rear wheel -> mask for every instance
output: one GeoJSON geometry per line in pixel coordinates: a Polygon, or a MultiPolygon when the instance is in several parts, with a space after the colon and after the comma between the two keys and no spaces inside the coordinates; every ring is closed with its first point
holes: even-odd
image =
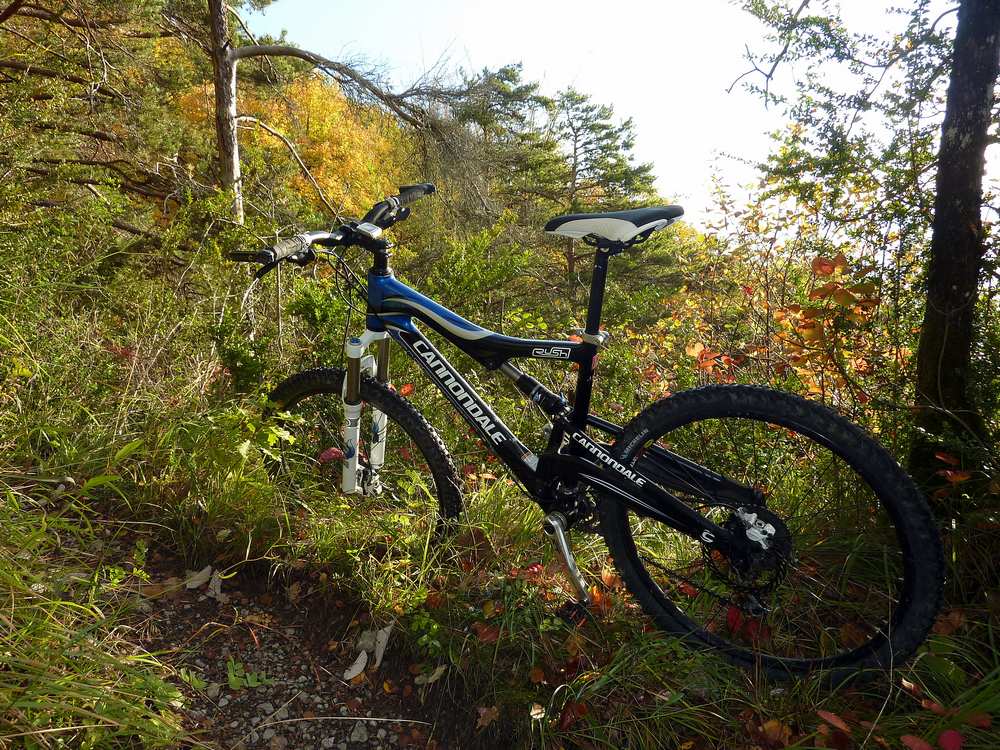
{"type": "Polygon", "coordinates": [[[614,450],[622,464],[634,466],[655,443],[756,490],[759,504],[739,507],[694,484],[669,491],[732,532],[757,540],[765,529],[766,542],[756,542],[752,559],[732,560],[659,522],[639,516],[611,498],[601,502],[602,530],[625,584],[662,629],[683,635],[690,645],[718,650],[732,661],[782,678],[825,669],[834,679],[852,676],[863,669],[892,667],[911,655],[928,633],[939,606],[943,575],[941,545],[929,507],[908,476],[882,447],[858,427],[827,408],[787,393],[746,386],[714,386],[681,393],[650,406],[627,425],[614,450]]]}
{"type": "MultiPolygon", "coordinates": [[[[412,404],[384,384],[369,378],[362,378],[361,395],[363,402],[359,464],[365,471],[368,485],[380,485],[380,492],[345,496],[341,491],[342,462],[346,451],[340,431],[344,423],[344,409],[341,396],[344,373],[341,369],[321,368],[295,374],[278,385],[270,395],[270,413],[285,432],[270,461],[273,480],[293,496],[294,501],[310,507],[336,499],[342,513],[364,515],[364,523],[352,524],[352,532],[359,531],[370,536],[369,542],[380,544],[398,534],[438,529],[459,516],[462,508],[461,482],[445,447],[437,433],[412,404]],[[375,408],[387,416],[385,462],[377,471],[377,482],[371,482],[372,467],[367,452],[373,436],[373,415],[375,408]]],[[[351,543],[362,547],[367,540],[353,539],[351,543]]]]}

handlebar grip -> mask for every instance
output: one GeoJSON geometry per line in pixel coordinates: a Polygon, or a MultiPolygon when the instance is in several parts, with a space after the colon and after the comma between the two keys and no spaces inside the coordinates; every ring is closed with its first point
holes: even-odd
{"type": "Polygon", "coordinates": [[[234,261],[241,262],[252,262],[264,264],[272,262],[273,258],[273,254],[271,249],[266,249],[262,250],[246,251],[244,250],[227,252],[227,258],[234,261]]]}
{"type": "Polygon", "coordinates": [[[404,206],[435,192],[436,189],[433,183],[422,183],[414,185],[400,186],[398,197],[400,204],[404,206]]]}
{"type": "Polygon", "coordinates": [[[271,262],[276,262],[303,251],[309,248],[310,243],[301,235],[295,235],[295,236],[285,239],[279,241],[271,248],[272,258],[271,262]]]}

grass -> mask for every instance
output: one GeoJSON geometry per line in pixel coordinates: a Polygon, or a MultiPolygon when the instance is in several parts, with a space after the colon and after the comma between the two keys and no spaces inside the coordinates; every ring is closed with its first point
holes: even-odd
{"type": "Polygon", "coordinates": [[[168,672],[157,660],[135,648],[132,635],[124,622],[128,611],[127,582],[134,574],[115,561],[116,536],[106,528],[91,526],[92,513],[86,507],[54,498],[30,498],[22,489],[0,482],[0,525],[5,530],[0,542],[0,596],[4,603],[0,617],[0,747],[53,748],[123,747],[138,742],[150,747],[174,746],[186,736],[176,711],[181,695],[165,678],[168,672]]]}

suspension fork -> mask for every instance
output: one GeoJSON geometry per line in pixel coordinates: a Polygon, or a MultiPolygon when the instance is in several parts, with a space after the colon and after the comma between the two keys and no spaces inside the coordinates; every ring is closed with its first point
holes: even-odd
{"type": "Polygon", "coordinates": [[[362,336],[349,338],[345,346],[347,366],[342,398],[344,406],[345,419],[342,431],[344,454],[342,468],[341,487],[344,494],[377,494],[382,490],[378,478],[378,471],[384,462],[387,426],[387,415],[376,409],[372,408],[372,434],[369,438],[369,466],[367,470],[359,465],[359,454],[363,445],[361,430],[362,401],[361,396],[361,380],[363,376],[376,376],[383,383],[388,382],[389,338],[386,332],[374,332],[366,329],[362,336]],[[378,358],[366,353],[368,346],[378,341],[378,358]]]}

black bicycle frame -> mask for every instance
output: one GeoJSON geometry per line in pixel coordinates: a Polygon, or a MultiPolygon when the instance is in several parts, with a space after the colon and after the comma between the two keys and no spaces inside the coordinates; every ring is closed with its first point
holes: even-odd
{"type": "Polygon", "coordinates": [[[588,425],[617,438],[623,428],[590,414],[608,258],[611,253],[597,249],[583,341],[523,339],[496,333],[475,325],[398,281],[386,267],[377,264],[368,275],[368,306],[366,324],[370,331],[387,331],[420,366],[459,413],[544,508],[553,502],[553,487],[560,481],[575,488],[579,482],[625,503],[637,513],[654,518],[715,548],[730,549],[734,543],[733,536],[663,487],[697,493],[716,502],[719,498],[734,505],[760,503],[760,498],[749,488],[656,445],[646,450],[631,468],[613,458],[609,444],[594,441],[586,432],[588,425]],[[547,448],[541,455],[535,455],[511,431],[465,379],[415,325],[412,318],[418,318],[488,369],[499,370],[550,417],[553,427],[547,448]],[[533,358],[576,363],[579,369],[574,403],[570,404],[509,362],[518,358],[533,358]]]}

